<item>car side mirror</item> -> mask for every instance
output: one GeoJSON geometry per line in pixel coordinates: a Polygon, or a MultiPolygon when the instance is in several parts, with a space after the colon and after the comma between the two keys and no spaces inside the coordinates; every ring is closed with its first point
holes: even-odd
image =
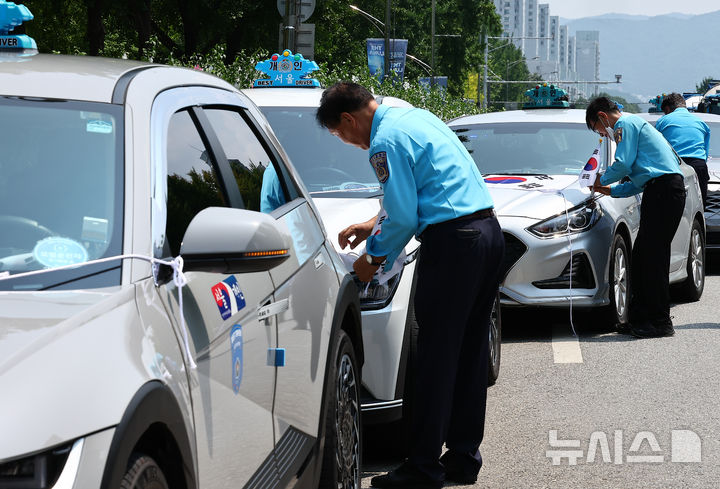
{"type": "Polygon", "coordinates": [[[189,224],[182,241],[180,254],[184,262],[183,271],[198,271],[216,273],[245,273],[270,270],[285,261],[290,255],[291,238],[270,215],[242,209],[214,207],[209,207],[198,213],[189,224]]]}

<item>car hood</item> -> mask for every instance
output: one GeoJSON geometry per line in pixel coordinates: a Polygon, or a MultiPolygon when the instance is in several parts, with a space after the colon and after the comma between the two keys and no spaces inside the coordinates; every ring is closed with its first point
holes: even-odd
{"type": "Polygon", "coordinates": [[[498,175],[486,174],[484,178],[493,200],[496,211],[499,217],[524,217],[534,219],[544,219],[581,203],[591,196],[590,190],[586,187],[581,187],[578,183],[578,177],[574,175],[498,175]]]}
{"type": "Polygon", "coordinates": [[[131,374],[119,381],[120,373],[125,371],[117,353],[125,348],[122,327],[138,315],[132,287],[116,288],[99,291],[0,292],[0,391],[4,394],[0,406],[0,460],[44,449],[118,423],[128,401],[118,398],[127,395],[124,391],[131,374]]]}
{"type": "MultiPolygon", "coordinates": [[[[344,250],[340,249],[338,243],[338,233],[352,224],[364,222],[377,215],[380,209],[380,197],[362,198],[338,198],[316,197],[313,200],[326,229],[329,240],[339,253],[346,253],[350,251],[349,247],[344,250]]],[[[409,253],[417,248],[420,244],[414,239],[411,240],[405,248],[406,253],[409,253]]]]}

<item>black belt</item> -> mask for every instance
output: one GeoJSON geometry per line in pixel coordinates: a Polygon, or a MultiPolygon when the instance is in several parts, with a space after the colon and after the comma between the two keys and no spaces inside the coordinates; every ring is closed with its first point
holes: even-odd
{"type": "Polygon", "coordinates": [[[427,227],[436,225],[456,222],[475,219],[482,219],[496,216],[493,208],[485,208],[466,215],[447,220],[440,223],[432,224],[427,227]]]}
{"type": "Polygon", "coordinates": [[[683,178],[683,175],[682,175],[675,173],[667,173],[669,174],[664,174],[662,175],[649,180],[646,182],[643,188],[646,188],[654,184],[665,180],[669,180],[673,178],[678,177],[683,178]]]}

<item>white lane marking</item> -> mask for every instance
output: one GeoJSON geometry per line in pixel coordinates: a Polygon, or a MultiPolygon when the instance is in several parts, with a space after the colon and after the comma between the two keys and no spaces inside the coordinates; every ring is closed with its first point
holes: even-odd
{"type": "Polygon", "coordinates": [[[553,325],[552,344],[554,363],[583,363],[583,360],[578,337],[573,336],[566,325],[553,325]]]}

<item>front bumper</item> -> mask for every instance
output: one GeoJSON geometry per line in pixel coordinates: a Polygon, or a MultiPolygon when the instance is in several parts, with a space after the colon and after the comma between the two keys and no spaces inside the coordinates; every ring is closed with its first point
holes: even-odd
{"type": "Polygon", "coordinates": [[[707,205],[704,213],[706,225],[706,248],[711,249],[720,249],[720,182],[711,182],[708,186],[707,205]]]}
{"type": "Polygon", "coordinates": [[[506,241],[506,252],[505,261],[506,273],[500,287],[501,303],[507,306],[548,306],[563,307],[571,305],[585,307],[595,307],[609,304],[607,276],[610,242],[613,230],[609,219],[602,219],[593,227],[587,231],[573,235],[542,239],[530,233],[525,229],[539,221],[530,218],[501,216],[500,221],[506,241]]]}

